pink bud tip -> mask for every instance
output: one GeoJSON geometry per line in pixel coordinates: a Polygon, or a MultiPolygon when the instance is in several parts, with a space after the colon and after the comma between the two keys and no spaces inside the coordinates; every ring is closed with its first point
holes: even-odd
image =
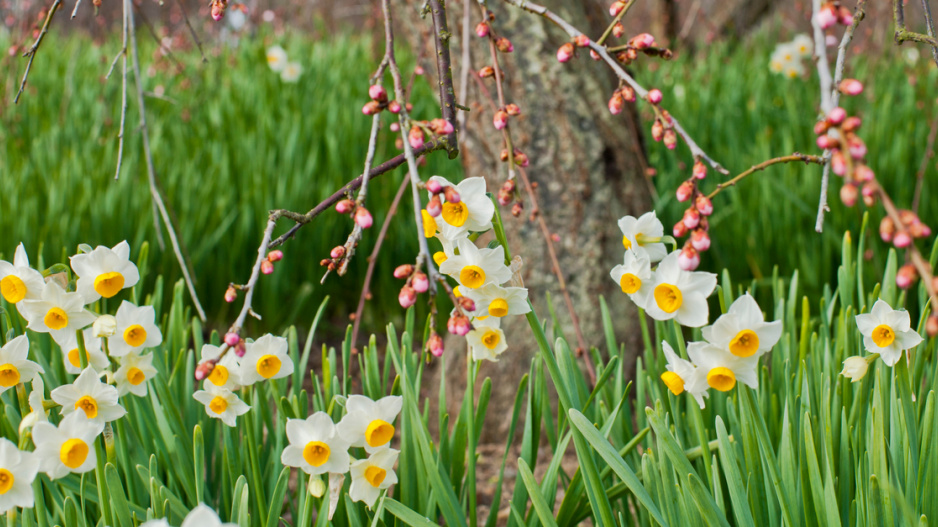
{"type": "Polygon", "coordinates": [[[655,45],[655,41],[654,37],[648,33],[643,33],[632,38],[629,42],[630,45],[639,50],[646,49],[655,45]]]}
{"type": "Polygon", "coordinates": [[[442,184],[435,180],[431,180],[427,181],[426,185],[426,189],[432,194],[439,194],[443,189],[442,184]]]}
{"type": "Polygon", "coordinates": [[[711,241],[708,232],[702,229],[695,229],[691,235],[691,245],[698,251],[705,251],[709,249],[711,241]]]}
{"type": "Polygon", "coordinates": [[[686,245],[681,251],[678,257],[679,266],[685,271],[694,271],[700,264],[699,252],[690,245],[686,245]]]}
{"type": "Polygon", "coordinates": [[[684,181],[678,188],[676,192],[676,197],[679,202],[685,202],[689,200],[692,196],[694,194],[695,188],[694,184],[690,181],[684,181]]]}
{"type": "Polygon", "coordinates": [[[581,47],[588,47],[590,43],[590,39],[586,35],[580,34],[574,38],[574,42],[576,46],[581,47]]]}
{"type": "Polygon", "coordinates": [[[569,61],[573,56],[573,45],[570,43],[566,43],[558,49],[556,56],[559,62],[564,63],[569,61]]]}
{"type": "Polygon", "coordinates": [[[394,269],[393,275],[395,278],[402,279],[409,277],[413,272],[413,265],[409,264],[403,264],[394,269]]]}
{"type": "Polygon", "coordinates": [[[416,149],[424,144],[424,135],[422,130],[418,127],[414,125],[409,132],[408,137],[408,141],[411,147],[416,149]]]}
{"type": "Polygon", "coordinates": [[[612,33],[615,38],[620,38],[624,35],[625,29],[622,23],[621,22],[617,22],[613,27],[613,29],[612,33]]]}
{"type": "Polygon", "coordinates": [[[211,360],[199,364],[196,368],[194,374],[196,381],[201,381],[208,377],[214,369],[215,363],[211,360]]]}
{"type": "Polygon", "coordinates": [[[389,111],[394,114],[398,114],[401,110],[401,105],[396,101],[391,101],[388,105],[388,111],[389,111]]]}
{"type": "Polygon", "coordinates": [[[608,108],[611,114],[618,115],[623,110],[625,102],[620,93],[616,91],[608,102],[608,108]]]}
{"type": "Polygon", "coordinates": [[[706,166],[702,161],[699,160],[694,163],[693,167],[692,172],[693,177],[697,179],[705,179],[708,170],[706,166]]]}
{"type": "Polygon", "coordinates": [[[237,290],[233,287],[229,287],[226,291],[224,297],[225,301],[229,303],[234,302],[237,297],[237,290]]]}
{"type": "Polygon", "coordinates": [[[384,87],[378,84],[370,86],[369,91],[369,95],[374,101],[383,102],[387,100],[387,93],[384,87]]]}
{"type": "Polygon", "coordinates": [[[454,133],[455,129],[452,123],[448,121],[443,120],[443,122],[438,130],[441,135],[448,135],[454,133]]]}
{"type": "Polygon", "coordinates": [[[677,135],[673,128],[669,128],[664,131],[663,138],[663,143],[668,149],[673,150],[677,147],[677,135]]]}
{"type": "Polygon", "coordinates": [[[391,132],[399,132],[400,130],[400,124],[397,122],[394,122],[390,123],[389,128],[391,132]]]}
{"type": "Polygon", "coordinates": [[[345,254],[345,246],[336,246],[331,250],[330,254],[331,258],[335,259],[342,258],[345,254]]]}
{"type": "Polygon", "coordinates": [[[609,14],[614,17],[618,15],[626,6],[628,2],[620,1],[615,1],[610,5],[609,10],[609,14]]]}
{"type": "Polygon", "coordinates": [[[469,319],[462,315],[456,314],[449,319],[447,325],[448,331],[453,334],[461,336],[465,336],[471,329],[471,325],[469,319]]]}
{"type": "Polygon", "coordinates": [[[487,23],[483,21],[478,24],[475,28],[475,31],[478,37],[483,38],[489,36],[489,27],[487,23]]]}
{"type": "Polygon", "coordinates": [[[441,214],[442,210],[442,205],[438,195],[434,195],[429,201],[426,208],[428,214],[432,217],[436,218],[441,214]]]}
{"type": "Polygon", "coordinates": [[[416,301],[416,293],[415,289],[408,285],[404,285],[401,290],[398,297],[399,303],[405,309],[410,307],[414,305],[416,301]]]}
{"type": "Polygon", "coordinates": [[[338,202],[335,208],[338,213],[345,214],[351,212],[355,205],[353,201],[349,199],[345,199],[338,202]]]}
{"type": "Polygon", "coordinates": [[[435,357],[439,357],[443,355],[444,349],[444,343],[442,338],[437,333],[433,332],[428,340],[427,344],[427,348],[435,357]]]}
{"type": "Polygon", "coordinates": [[[846,110],[841,107],[836,107],[830,111],[827,120],[833,125],[838,125],[842,123],[846,117],[846,110]]]}
{"type": "Polygon", "coordinates": [[[712,214],[713,208],[711,200],[707,197],[703,195],[699,195],[695,201],[695,206],[699,213],[704,216],[708,216],[712,214]]]}
{"type": "Polygon", "coordinates": [[[507,126],[508,122],[508,115],[506,111],[502,110],[498,110],[495,114],[493,120],[493,124],[496,130],[502,130],[507,126]]]}
{"type": "Polygon", "coordinates": [[[601,56],[594,50],[591,49],[589,53],[592,60],[596,61],[601,60],[601,56]]]}
{"type": "Polygon", "coordinates": [[[688,229],[682,221],[678,221],[672,229],[673,236],[677,238],[685,236],[688,232],[688,229]]]}
{"type": "Polygon", "coordinates": [[[867,152],[867,149],[864,142],[857,137],[855,135],[848,144],[848,151],[852,158],[856,160],[860,160],[864,158],[867,152]]]}
{"type": "Polygon", "coordinates": [[[267,258],[268,260],[272,262],[276,262],[282,260],[283,256],[283,252],[280,250],[273,250],[268,253],[267,258]]]}
{"type": "Polygon", "coordinates": [[[274,267],[273,263],[268,260],[261,261],[260,269],[263,274],[268,275],[273,273],[274,267]]]}
{"type": "Polygon", "coordinates": [[[370,228],[373,223],[373,219],[369,211],[364,207],[359,207],[355,213],[355,223],[363,229],[370,228]]]}
{"type": "Polygon", "coordinates": [[[832,154],[831,161],[831,170],[834,174],[843,177],[846,173],[846,162],[842,152],[837,150],[832,154]]]}
{"type": "Polygon", "coordinates": [[[815,14],[815,22],[823,29],[827,29],[838,23],[838,18],[835,13],[832,5],[825,5],[815,14]]]}
{"type": "Polygon", "coordinates": [[[867,182],[872,181],[875,177],[873,170],[868,166],[864,164],[858,164],[854,170],[854,176],[858,181],[867,182]]]}
{"type": "Polygon", "coordinates": [[[423,293],[427,291],[429,287],[429,281],[427,275],[419,271],[414,274],[412,280],[412,285],[413,289],[418,293],[423,293]]]}
{"type": "Polygon", "coordinates": [[[688,230],[696,228],[700,222],[700,213],[694,208],[690,208],[685,211],[683,216],[682,221],[684,225],[688,230]]]}
{"type": "Polygon", "coordinates": [[[381,111],[380,104],[375,101],[369,101],[363,105],[362,112],[365,115],[373,115],[381,111]]]}
{"type": "Polygon", "coordinates": [[[911,237],[907,231],[903,230],[896,233],[893,239],[893,244],[898,248],[905,248],[911,245],[912,241],[911,237]]]}
{"type": "Polygon", "coordinates": [[[521,114],[520,107],[514,103],[510,103],[506,105],[505,109],[509,116],[517,116],[521,114]]]}
{"type": "Polygon", "coordinates": [[[662,92],[658,89],[653,89],[648,92],[647,99],[650,103],[655,104],[659,104],[663,100],[663,96],[662,92]]]}
{"type": "Polygon", "coordinates": [[[414,74],[419,76],[424,74],[425,72],[421,65],[416,65],[414,69],[414,74]]]}
{"type": "Polygon", "coordinates": [[[212,16],[213,20],[217,22],[223,19],[224,15],[224,10],[217,10],[213,8],[211,17],[212,16]]]}
{"type": "Polygon", "coordinates": [[[226,344],[230,347],[236,346],[241,340],[240,336],[236,333],[232,332],[229,332],[225,334],[224,340],[226,344]]]}
{"type": "Polygon", "coordinates": [[[837,141],[826,135],[821,135],[816,138],[816,143],[819,148],[825,150],[830,149],[837,146],[837,141]]]}
{"type": "Polygon", "coordinates": [[[853,96],[859,95],[863,90],[863,84],[859,81],[855,79],[845,79],[839,84],[839,89],[843,94],[853,96]]]}

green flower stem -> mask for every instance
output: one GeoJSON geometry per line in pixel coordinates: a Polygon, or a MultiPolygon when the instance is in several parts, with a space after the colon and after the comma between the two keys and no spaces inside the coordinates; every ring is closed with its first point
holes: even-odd
{"type": "MultiPolygon", "coordinates": [[[[94,441],[94,446],[96,454],[96,465],[94,469],[100,510],[104,519],[105,525],[109,526],[114,525],[105,476],[105,467],[106,459],[103,444],[105,440],[102,437],[102,441],[94,441]]],[[[84,343],[79,339],[80,349],[81,351],[84,343]]]]}
{"type": "MultiPolygon", "coordinates": [[[[255,497],[257,509],[256,514],[258,518],[266,517],[266,512],[265,499],[263,491],[263,483],[259,466],[258,455],[258,448],[255,436],[254,423],[252,410],[244,414],[245,421],[245,425],[242,429],[247,445],[247,452],[249,460],[251,481],[250,488],[250,492],[255,497]]],[[[246,387],[243,392],[243,396],[246,402],[251,399],[251,387],[246,387]]]]}
{"type": "Polygon", "coordinates": [[[86,344],[85,343],[83,333],[81,330],[77,330],[76,333],[79,352],[79,360],[81,369],[83,370],[88,367],[88,361],[86,344]]]}
{"type": "Polygon", "coordinates": [[[467,480],[467,487],[469,511],[469,526],[474,527],[477,525],[476,488],[476,441],[477,433],[475,429],[475,384],[479,369],[478,364],[473,359],[471,353],[466,353],[468,376],[467,389],[469,392],[469,413],[467,421],[468,437],[468,455],[467,480]]]}

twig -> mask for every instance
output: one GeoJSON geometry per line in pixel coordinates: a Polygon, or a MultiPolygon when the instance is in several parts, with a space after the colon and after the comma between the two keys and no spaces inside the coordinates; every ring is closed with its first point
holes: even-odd
{"type": "MultiPolygon", "coordinates": [[[[121,3],[124,6],[122,19],[123,25],[123,42],[121,51],[118,57],[123,57],[122,70],[122,97],[120,127],[118,137],[118,151],[116,168],[115,173],[115,181],[119,178],[121,168],[124,145],[124,135],[127,106],[127,75],[128,71],[127,56],[128,24],[128,16],[126,3],[121,3]]],[[[117,58],[116,56],[111,68],[116,64],[117,58]]],[[[106,77],[110,77],[110,70],[106,77]]]]}
{"type": "Polygon", "coordinates": [[[47,32],[52,18],[61,4],[61,0],[55,0],[48,13],[38,36],[36,40],[33,44],[22,56],[29,57],[25,71],[17,93],[14,99],[14,104],[17,104],[25,88],[32,64],[39,47],[47,32]]]}
{"type": "Polygon", "coordinates": [[[814,44],[815,48],[814,55],[815,60],[819,77],[821,102],[820,100],[820,110],[823,115],[827,115],[834,107],[831,87],[833,83],[826,51],[826,39],[824,31],[820,24],[818,15],[821,9],[821,0],[812,0],[812,15],[811,20],[814,36],[814,44]]]}
{"type": "Polygon", "coordinates": [[[140,119],[140,127],[142,136],[150,190],[154,205],[157,209],[166,227],[169,238],[194,305],[201,320],[206,322],[206,317],[196,292],[179,244],[175,231],[158,187],[149,139],[144,98],[143,81],[140,71],[139,55],[135,31],[134,15],[130,0],[124,0],[124,7],[127,17],[129,34],[133,58],[132,63],[136,85],[140,119]]]}
{"type": "Polygon", "coordinates": [[[917,215],[918,213],[924,178],[928,166],[928,162],[933,156],[933,149],[935,144],[936,136],[938,136],[938,113],[931,125],[930,132],[927,141],[927,145],[918,171],[916,175],[917,180],[912,203],[912,209],[917,215]]]}
{"type": "MultiPolygon", "coordinates": [[[[895,36],[895,40],[897,44],[902,44],[903,42],[910,41],[928,44],[933,48],[933,54],[938,64],[938,40],[934,37],[932,23],[929,28],[930,35],[927,35],[907,30],[904,19],[904,9],[902,5],[902,0],[893,0],[894,23],[896,27],[895,36]]],[[[926,3],[926,16],[928,21],[932,20],[926,3]]]]}
{"type": "Polygon", "coordinates": [[[458,156],[459,148],[456,132],[457,128],[455,91],[454,92],[449,41],[451,37],[447,24],[444,0],[431,0],[430,5],[431,16],[434,28],[436,60],[438,75],[440,105],[442,118],[453,126],[454,132],[445,137],[446,150],[450,159],[454,159],[458,156]]]}
{"type": "Polygon", "coordinates": [[[367,257],[368,265],[363,285],[355,315],[350,346],[354,353],[364,307],[366,301],[370,295],[370,286],[377,260],[378,255],[385,239],[392,219],[396,213],[400,202],[408,186],[410,176],[405,174],[404,178],[389,208],[371,254],[367,257]]]}
{"type": "Polygon", "coordinates": [[[266,258],[272,233],[281,214],[279,211],[274,211],[269,215],[268,222],[263,235],[261,244],[258,248],[258,254],[248,282],[241,289],[246,292],[242,308],[237,318],[228,331],[239,335],[248,313],[252,313],[255,317],[260,318],[252,309],[252,300],[262,264],[266,258]]]}
{"type": "MultiPolygon", "coordinates": [[[[934,39],[935,35],[935,28],[928,0],[922,0],[922,4],[925,18],[928,35],[934,39]]],[[[932,45],[932,51],[933,59],[938,66],[938,47],[932,45]]]]}
{"type": "Polygon", "coordinates": [[[729,187],[734,186],[742,179],[756,172],[761,171],[772,165],[783,163],[802,161],[808,163],[825,164],[826,162],[822,156],[811,155],[807,155],[799,153],[794,154],[771,159],[753,166],[729,180],[718,184],[714,190],[706,198],[711,199],[724,190],[729,187]]]}
{"type": "Polygon", "coordinates": [[[208,62],[203,50],[202,44],[194,28],[191,23],[183,4],[182,0],[177,0],[177,3],[182,13],[185,22],[199,50],[203,64],[208,62]]]}
{"type": "MultiPolygon", "coordinates": [[[[545,7],[525,0],[504,0],[505,2],[545,18],[561,28],[572,38],[584,34],[568,22],[545,7]]],[[[635,91],[639,98],[646,99],[648,91],[630,76],[614,58],[610,56],[605,47],[590,40],[589,47],[601,57],[609,66],[619,79],[629,84],[635,91]]],[[[695,159],[701,159],[705,161],[718,171],[724,174],[730,174],[727,170],[705,153],[693,139],[682,127],[676,118],[672,116],[670,123],[675,131],[686,143],[695,159]]]]}
{"type": "MultiPolygon", "coordinates": [[[[460,67],[459,106],[466,107],[469,83],[468,81],[471,68],[471,52],[470,43],[472,38],[471,27],[471,4],[472,0],[463,0],[462,40],[461,44],[462,48],[462,54],[460,67]]],[[[462,112],[457,115],[458,130],[464,130],[467,116],[466,112],[462,112]]]]}
{"type": "Polygon", "coordinates": [[[73,19],[76,17],[78,9],[81,3],[81,0],[76,0],[76,2],[72,13],[71,14],[71,19],[73,19]]]}

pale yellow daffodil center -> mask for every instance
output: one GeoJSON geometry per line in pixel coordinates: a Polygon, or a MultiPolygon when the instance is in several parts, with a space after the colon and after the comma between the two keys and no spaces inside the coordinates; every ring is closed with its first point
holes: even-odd
{"type": "MultiPolygon", "coordinates": [[[[74,348],[68,352],[67,357],[69,362],[73,367],[77,368],[81,368],[80,356],[80,352],[79,348],[74,348]]],[[[90,363],[90,355],[86,350],[86,358],[90,363]]]]}
{"type": "Polygon", "coordinates": [[[141,346],[145,343],[147,336],[146,330],[140,324],[136,324],[128,327],[123,334],[123,338],[128,345],[135,348],[141,346]]]}
{"type": "Polygon", "coordinates": [[[491,302],[488,309],[488,313],[492,316],[497,317],[505,317],[508,313],[509,307],[508,303],[505,299],[501,298],[497,298],[491,302]]]}
{"type": "Polygon", "coordinates": [[[681,307],[683,300],[682,292],[676,286],[669,284],[660,284],[654,288],[654,297],[658,307],[667,313],[673,313],[681,307]]]}
{"type": "Polygon", "coordinates": [[[331,453],[330,447],[325,443],[318,441],[311,441],[303,448],[303,457],[306,462],[315,467],[319,467],[328,461],[331,453]]]}
{"type": "Polygon", "coordinates": [[[15,304],[25,298],[27,289],[23,281],[17,276],[13,275],[9,275],[0,280],[0,293],[6,301],[12,304],[15,304]]]}
{"type": "Polygon", "coordinates": [[[482,336],[481,340],[482,344],[489,350],[494,350],[498,345],[501,339],[499,332],[493,330],[489,330],[482,336]]]}
{"type": "Polygon", "coordinates": [[[471,289],[475,289],[481,287],[485,282],[486,276],[485,272],[481,267],[473,265],[464,266],[460,273],[460,280],[461,284],[471,289]]]}
{"type": "Polygon", "coordinates": [[[93,419],[97,417],[98,413],[98,405],[96,401],[93,397],[86,395],[77,400],[74,407],[77,410],[82,410],[88,419],[93,419]]]}
{"type": "Polygon", "coordinates": [[[674,395],[679,395],[684,392],[685,388],[684,380],[678,375],[671,371],[667,371],[660,375],[660,378],[674,395]]]}
{"type": "Polygon", "coordinates": [[[13,365],[8,363],[0,366],[0,386],[7,388],[14,386],[20,382],[20,374],[17,368],[13,365]]]}
{"type": "Polygon", "coordinates": [[[365,432],[365,439],[369,446],[374,447],[378,447],[390,442],[394,435],[395,429],[393,425],[381,419],[374,419],[368,426],[365,432]]]}
{"type": "Polygon", "coordinates": [[[725,392],[730,390],[735,386],[736,380],[735,374],[730,369],[723,367],[718,367],[710,370],[707,375],[707,379],[709,386],[719,391],[725,392]]]}
{"type": "Polygon", "coordinates": [[[432,216],[424,208],[421,212],[424,236],[427,238],[433,238],[437,230],[437,225],[434,217],[432,216]]]}
{"type": "Polygon", "coordinates": [[[444,220],[449,224],[456,227],[460,227],[464,225],[467,220],[470,212],[463,202],[456,203],[451,203],[447,202],[442,205],[442,210],[441,214],[444,220]]]}
{"type": "Polygon", "coordinates": [[[221,415],[223,413],[227,410],[228,404],[224,398],[220,396],[216,396],[210,401],[209,405],[209,409],[217,415],[221,415]]]}
{"type": "Polygon", "coordinates": [[[137,386],[146,381],[146,375],[140,369],[135,367],[131,367],[127,373],[127,380],[132,386],[137,386]]]}
{"type": "Polygon", "coordinates": [[[229,371],[225,366],[221,365],[215,365],[212,371],[208,377],[208,380],[213,384],[217,386],[224,386],[229,378],[229,371]]]}
{"type": "Polygon", "coordinates": [[[622,241],[623,245],[626,250],[628,250],[632,248],[632,244],[628,238],[626,237],[628,236],[623,236],[622,241]]]}
{"type": "Polygon", "coordinates": [[[281,361],[278,357],[268,354],[260,357],[257,363],[256,368],[257,373],[267,380],[275,376],[281,370],[281,361]]]}
{"type": "Polygon", "coordinates": [[[64,310],[58,307],[52,307],[48,311],[43,320],[46,326],[53,330],[59,330],[65,328],[68,324],[68,316],[64,310]]]}
{"type": "Polygon", "coordinates": [[[81,439],[73,438],[64,442],[60,450],[60,460],[65,466],[73,470],[79,468],[85,461],[89,453],[89,447],[87,443],[81,439]]]}
{"type": "Polygon", "coordinates": [[[730,352],[735,355],[741,357],[750,357],[758,351],[760,342],[757,334],[753,330],[746,329],[741,331],[730,341],[729,346],[730,352]]]}
{"type": "Polygon", "coordinates": [[[376,466],[372,465],[367,467],[364,473],[364,477],[373,487],[378,488],[384,480],[386,476],[386,470],[376,466]]]}
{"type": "Polygon", "coordinates": [[[432,256],[434,261],[438,266],[445,262],[448,258],[444,252],[442,251],[437,251],[432,256]]]}
{"type": "Polygon", "coordinates": [[[118,272],[108,272],[97,276],[94,281],[94,290],[104,298],[110,298],[116,295],[124,286],[125,280],[122,274],[118,272]]]}
{"type": "Polygon", "coordinates": [[[642,282],[636,275],[629,273],[624,273],[620,279],[620,285],[623,292],[627,294],[632,294],[636,292],[641,288],[642,282]]]}
{"type": "Polygon", "coordinates": [[[9,471],[5,469],[0,469],[0,495],[6,494],[8,492],[12,489],[14,482],[14,475],[9,471]]]}
{"type": "Polygon", "coordinates": [[[871,337],[875,344],[879,347],[886,347],[892,344],[896,337],[895,333],[891,327],[882,323],[873,330],[871,337]]]}
{"type": "Polygon", "coordinates": [[[463,296],[459,288],[459,286],[455,286],[454,288],[453,286],[453,293],[456,298],[460,298],[463,296]]]}

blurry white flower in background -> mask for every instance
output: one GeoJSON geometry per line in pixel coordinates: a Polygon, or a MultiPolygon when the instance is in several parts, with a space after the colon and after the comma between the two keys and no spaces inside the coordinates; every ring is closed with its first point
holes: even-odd
{"type": "Polygon", "coordinates": [[[262,14],[262,17],[263,21],[269,23],[274,21],[275,17],[275,13],[271,10],[267,9],[269,10],[265,10],[262,14]]]}
{"type": "Polygon", "coordinates": [[[229,26],[232,30],[237,31],[243,28],[246,22],[247,18],[243,11],[236,9],[232,9],[226,18],[229,26]]]}
{"type": "Polygon", "coordinates": [[[798,34],[792,41],[778,44],[770,57],[769,68],[771,72],[782,75],[789,78],[795,78],[805,74],[805,69],[803,61],[812,57],[813,42],[809,36],[805,34],[798,34]]]}
{"type": "Polygon", "coordinates": [[[266,56],[267,62],[272,71],[277,72],[281,72],[286,68],[288,61],[287,53],[281,46],[273,46],[266,50],[266,56]]]}
{"type": "Polygon", "coordinates": [[[918,61],[920,56],[919,49],[912,47],[907,47],[902,53],[904,60],[910,65],[915,65],[918,61]]]}
{"type": "Polygon", "coordinates": [[[297,82],[302,73],[303,69],[299,63],[293,62],[288,62],[285,66],[281,72],[281,79],[285,82],[289,83],[293,83],[297,82]]]}

